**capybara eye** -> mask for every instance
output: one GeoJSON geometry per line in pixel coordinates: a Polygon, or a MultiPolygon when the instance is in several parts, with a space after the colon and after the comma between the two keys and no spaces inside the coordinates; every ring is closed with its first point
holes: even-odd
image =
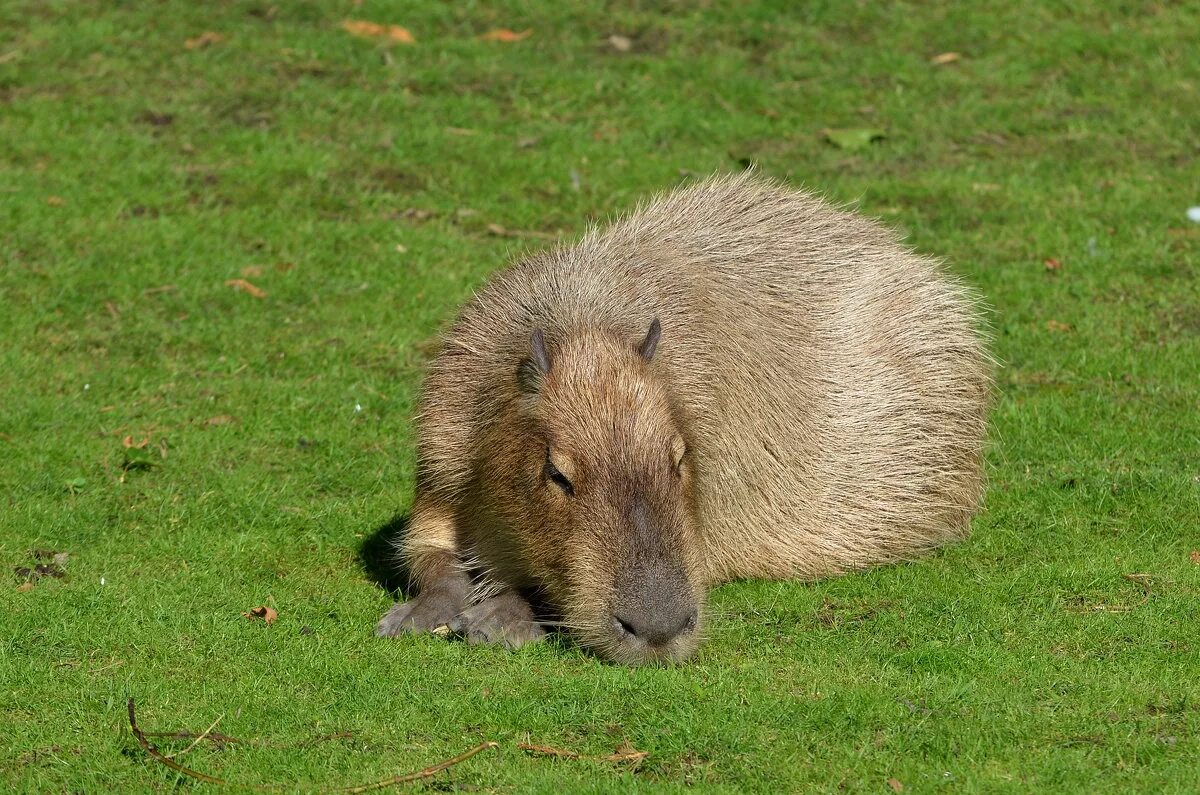
{"type": "Polygon", "coordinates": [[[567,496],[574,496],[574,489],[573,485],[562,472],[556,468],[550,458],[548,452],[545,463],[545,474],[546,478],[555,483],[567,496]]]}
{"type": "Polygon", "coordinates": [[[680,436],[676,436],[672,441],[671,460],[673,471],[678,475],[682,474],[682,466],[687,450],[686,444],[680,436]]]}

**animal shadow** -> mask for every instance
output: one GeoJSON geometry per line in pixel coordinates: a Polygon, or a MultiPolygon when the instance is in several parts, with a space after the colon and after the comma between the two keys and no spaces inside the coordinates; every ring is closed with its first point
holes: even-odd
{"type": "Polygon", "coordinates": [[[410,524],[410,516],[406,514],[398,514],[373,530],[362,542],[359,548],[360,563],[367,577],[389,593],[395,596],[403,596],[408,580],[408,573],[402,564],[398,553],[399,545],[406,535],[410,524]]]}

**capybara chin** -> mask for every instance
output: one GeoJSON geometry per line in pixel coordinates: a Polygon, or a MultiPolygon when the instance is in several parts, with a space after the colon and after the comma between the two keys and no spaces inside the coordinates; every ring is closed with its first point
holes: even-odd
{"type": "Polygon", "coordinates": [[[390,611],[378,625],[381,636],[449,627],[472,641],[521,645],[545,634],[530,599],[547,608],[582,645],[623,663],[681,660],[696,648],[704,621],[703,602],[707,587],[738,578],[815,578],[905,559],[966,535],[983,488],[982,458],[990,367],[972,294],[929,259],[914,254],[880,225],[750,174],[716,178],[665,195],[576,244],[536,255],[496,274],[461,312],[427,374],[420,411],[416,497],[402,552],[418,594],[390,611]]]}

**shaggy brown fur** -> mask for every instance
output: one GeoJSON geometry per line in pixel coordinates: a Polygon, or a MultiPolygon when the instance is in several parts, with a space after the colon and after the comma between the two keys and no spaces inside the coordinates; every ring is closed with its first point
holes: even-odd
{"type": "Polygon", "coordinates": [[[578,244],[540,254],[499,273],[462,311],[427,375],[420,414],[418,487],[404,553],[421,595],[385,616],[380,635],[453,624],[474,638],[520,644],[542,634],[520,592],[537,590],[561,611],[564,624],[586,645],[619,662],[682,658],[692,651],[699,633],[694,611],[708,586],[737,578],[816,578],[915,556],[965,535],[982,494],[982,454],[990,367],[972,294],[935,264],[900,245],[892,231],[808,195],[746,175],[712,179],[657,199],[605,230],[589,232],[578,244]],[[492,591],[471,613],[464,564],[483,574],[492,591]],[[643,640],[640,620],[669,612],[653,641],[643,640]]]}

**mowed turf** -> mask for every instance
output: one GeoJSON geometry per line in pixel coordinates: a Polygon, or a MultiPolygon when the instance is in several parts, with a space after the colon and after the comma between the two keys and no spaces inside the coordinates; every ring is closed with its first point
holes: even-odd
{"type": "MultiPolygon", "coordinates": [[[[127,728],[126,698],[135,698],[145,731],[214,729],[246,743],[201,743],[179,761],[227,781],[300,790],[365,783],[430,765],[486,740],[500,745],[437,776],[428,787],[490,791],[713,791],[1190,792],[1200,785],[1200,231],[1184,213],[1200,201],[1200,9],[1193,3],[383,3],[2,3],[0,14],[0,565],[0,787],[20,791],[155,791],[202,786],[145,755],[127,728]],[[714,592],[708,642],[690,663],[672,668],[616,668],[558,639],[513,653],[430,637],[376,640],[372,626],[395,597],[380,585],[380,532],[407,509],[413,488],[412,410],[432,338],[490,273],[521,252],[573,237],[652,192],[747,164],[880,217],[983,292],[999,359],[986,506],[969,541],[923,561],[816,583],[737,583],[714,592]],[[649,754],[640,764],[533,756],[517,747],[525,741],[601,758],[625,743],[649,754]],[[406,26],[416,43],[391,45],[347,33],[344,18],[406,26]],[[823,130],[879,130],[885,137],[855,151],[828,142],[823,130]],[[241,616],[259,604],[279,611],[272,626],[241,616]],[[68,553],[64,578],[34,550],[68,553]],[[479,39],[498,27],[530,34],[516,42],[479,39]]],[[[184,751],[189,740],[158,739],[164,752],[184,751]]]]}

